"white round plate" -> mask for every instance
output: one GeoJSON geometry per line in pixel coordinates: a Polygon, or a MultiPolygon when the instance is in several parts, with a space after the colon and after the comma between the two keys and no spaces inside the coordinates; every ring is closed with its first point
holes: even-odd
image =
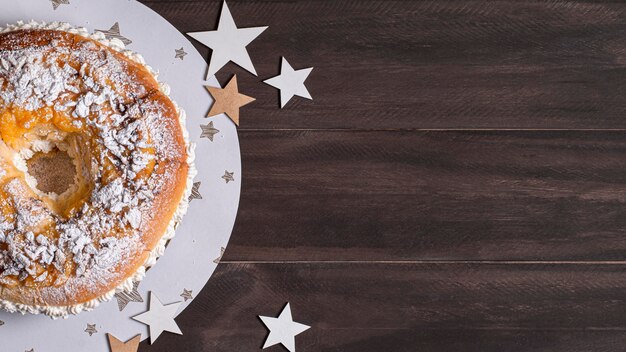
{"type": "MultiPolygon", "coordinates": [[[[133,0],[69,0],[70,4],[59,4],[55,11],[52,0],[0,0],[0,25],[21,21],[62,21],[91,30],[108,30],[118,22],[121,34],[133,42],[126,47],[143,55],[147,63],[159,72],[159,80],[171,85],[171,97],[187,112],[187,126],[192,141],[196,143],[196,165],[199,173],[194,182],[201,182],[199,190],[202,198],[192,200],[187,214],[166,251],[138,287],[144,303],[131,302],[120,312],[116,299],[102,304],[94,310],[64,319],[53,320],[45,316],[19,315],[0,311],[0,350],[10,352],[34,351],[39,352],[63,352],[74,351],[109,352],[106,333],[110,333],[124,342],[140,333],[145,340],[148,336],[148,327],[130,318],[147,310],[148,292],[153,291],[164,304],[185,301],[181,296],[183,289],[191,290],[194,296],[203,288],[213,272],[221,255],[221,249],[226,246],[234,224],[239,200],[241,180],[241,161],[236,126],[224,115],[209,119],[205,118],[211,104],[211,99],[204,85],[218,86],[217,80],[204,81],[207,68],[206,62],[184,35],[151,9],[133,0]],[[208,138],[201,138],[201,126],[212,122],[219,131],[211,142],[208,138]],[[90,336],[85,330],[88,324],[95,324],[98,332],[90,336]],[[233,172],[235,180],[227,183],[222,177],[226,171],[233,172]],[[176,49],[182,48],[187,54],[183,60],[176,58],[176,49]]],[[[181,305],[179,313],[189,304],[190,300],[181,305]]]]}

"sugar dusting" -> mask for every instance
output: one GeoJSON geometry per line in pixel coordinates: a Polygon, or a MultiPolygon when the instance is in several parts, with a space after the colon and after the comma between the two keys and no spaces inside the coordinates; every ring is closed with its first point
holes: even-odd
{"type": "MultiPolygon", "coordinates": [[[[0,106],[15,106],[28,111],[49,107],[73,117],[72,124],[102,148],[91,151],[92,162],[88,171],[93,187],[91,194],[80,209],[67,220],[57,216],[39,200],[31,196],[32,189],[16,178],[5,183],[3,189],[10,197],[15,213],[14,220],[0,215],[0,242],[6,249],[0,250],[0,285],[10,279],[22,281],[30,279],[37,283],[52,281],[48,274],[52,267],[58,275],[54,282],[39,289],[44,301],[47,297],[54,301],[62,300],[55,295],[72,295],[86,287],[96,291],[117,277],[115,266],[130,259],[139,252],[149,250],[141,241],[141,231],[146,222],[143,217],[153,205],[154,192],[159,190],[166,175],[159,177],[153,172],[147,177],[140,175],[153,161],[166,160],[177,157],[167,145],[175,138],[163,123],[164,107],[144,97],[151,93],[143,86],[124,75],[126,62],[118,59],[92,42],[86,41],[82,47],[72,49],[57,47],[52,42],[49,46],[0,51],[0,106]],[[41,225],[53,223],[59,238],[37,233],[41,225]],[[79,68],[74,68],[66,63],[68,57],[84,64],[79,68]],[[103,173],[103,165],[111,165],[116,177],[103,173]],[[71,261],[72,272],[67,272],[67,261],[71,261]]],[[[87,303],[64,307],[31,306],[0,301],[0,306],[8,310],[61,316],[92,308],[100,301],[110,299],[113,292],[109,292],[87,303]]],[[[187,191],[163,238],[146,263],[131,279],[141,278],[146,266],[152,265],[163,250],[165,241],[173,236],[173,229],[186,210],[187,191]]],[[[74,29],[66,24],[40,24],[32,23],[21,27],[58,29],[90,37],[118,50],[122,48],[120,43],[106,41],[101,34],[88,35],[84,29],[74,29]]],[[[140,56],[124,53],[139,63],[144,63],[140,56]]],[[[187,163],[192,164],[193,154],[189,149],[187,163]]],[[[4,177],[4,171],[0,166],[0,178],[4,177]]],[[[190,168],[190,179],[196,173],[190,168]]],[[[181,110],[181,125],[185,122],[181,110]]],[[[121,286],[128,286],[128,278],[121,286]]],[[[20,27],[9,27],[9,32],[20,27]]]]}

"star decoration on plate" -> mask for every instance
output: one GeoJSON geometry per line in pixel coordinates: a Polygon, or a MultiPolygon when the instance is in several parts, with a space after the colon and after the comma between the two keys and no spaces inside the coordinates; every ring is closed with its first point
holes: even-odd
{"type": "Polygon", "coordinates": [[[123,311],[126,306],[131,302],[143,302],[143,299],[138,291],[139,281],[133,283],[133,288],[131,292],[126,292],[122,291],[114,294],[117,300],[119,311],[123,311]]]}
{"type": "Polygon", "coordinates": [[[149,310],[146,312],[133,317],[131,318],[149,326],[151,345],[160,336],[162,332],[167,331],[177,334],[182,335],[181,331],[174,319],[181,302],[171,303],[173,304],[164,305],[152,291],[150,297],[149,310]]]}
{"type": "Polygon", "coordinates": [[[65,4],[70,4],[69,0],[51,0],[52,6],[53,6],[53,10],[56,10],[60,5],[65,4]]]}
{"type": "Polygon", "coordinates": [[[103,33],[107,39],[118,39],[124,43],[125,45],[129,45],[133,42],[129,39],[121,35],[119,23],[115,21],[115,24],[108,30],[100,30],[96,29],[96,31],[99,31],[103,33]]]}
{"type": "Polygon", "coordinates": [[[206,87],[209,92],[214,99],[214,102],[207,116],[209,117],[224,113],[239,127],[239,109],[244,106],[256,100],[255,99],[240,93],[239,94],[236,74],[234,75],[224,88],[220,88],[207,86],[206,87]]]}
{"type": "Polygon", "coordinates": [[[192,290],[183,289],[183,293],[180,295],[185,301],[186,302],[193,299],[192,292],[192,290]]]}
{"type": "Polygon", "coordinates": [[[91,336],[96,333],[98,332],[96,328],[96,324],[87,324],[87,328],[84,331],[86,332],[91,336]]]}
{"type": "Polygon", "coordinates": [[[212,261],[216,264],[219,264],[224,254],[225,250],[224,246],[223,248],[222,246],[220,250],[220,254],[221,255],[212,261]]]}
{"type": "Polygon", "coordinates": [[[195,39],[204,45],[212,49],[212,52],[207,76],[207,80],[211,77],[230,61],[231,61],[250,72],[256,76],[257,74],[245,47],[269,27],[265,26],[263,27],[243,28],[237,28],[226,2],[224,1],[217,30],[211,31],[196,32],[188,33],[191,37],[195,39]]]}
{"type": "Polygon", "coordinates": [[[192,188],[191,193],[188,200],[189,202],[194,199],[202,199],[202,195],[200,194],[199,189],[201,185],[201,183],[199,180],[198,182],[194,182],[192,188]]]}
{"type": "Polygon", "coordinates": [[[107,334],[108,339],[111,352],[137,352],[141,339],[141,335],[137,335],[131,339],[126,342],[122,342],[111,334],[107,334]]]}
{"type": "Polygon", "coordinates": [[[200,126],[202,130],[202,134],[201,134],[200,138],[207,138],[212,142],[214,139],[214,135],[220,132],[219,130],[214,127],[213,122],[213,120],[206,125],[202,125],[202,123],[200,126]]]}
{"type": "Polygon", "coordinates": [[[266,80],[263,82],[280,90],[280,97],[281,109],[285,106],[294,95],[313,100],[304,83],[307,78],[313,69],[312,67],[298,70],[294,70],[294,69],[283,56],[281,64],[281,71],[280,75],[274,77],[266,80]]]}
{"type": "Polygon", "coordinates": [[[226,182],[227,183],[234,181],[234,172],[230,172],[225,170],[225,174],[222,177],[226,182]]]}
{"type": "Polygon", "coordinates": [[[184,50],[184,48],[182,47],[179,49],[175,49],[175,58],[179,58],[182,61],[187,54],[184,50]]]}
{"type": "Polygon", "coordinates": [[[270,331],[263,347],[263,349],[280,343],[291,352],[295,352],[295,336],[309,329],[310,326],[295,322],[293,320],[289,303],[288,303],[280,314],[278,318],[263,316],[259,316],[259,317],[267,328],[270,331]]]}

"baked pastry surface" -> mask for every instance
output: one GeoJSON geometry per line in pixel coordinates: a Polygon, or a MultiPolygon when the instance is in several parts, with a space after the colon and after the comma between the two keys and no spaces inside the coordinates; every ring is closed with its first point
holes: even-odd
{"type": "Polygon", "coordinates": [[[186,210],[191,180],[194,174],[193,155],[184,125],[184,114],[168,96],[168,88],[157,81],[154,73],[137,54],[124,50],[122,43],[60,23],[48,24],[29,23],[10,27],[0,34],[0,307],[13,312],[43,313],[56,317],[94,308],[99,302],[110,299],[116,291],[131,289],[133,281],[142,279],[145,271],[163,252],[166,241],[173,236],[174,228],[186,210]],[[76,170],[73,174],[48,172],[54,179],[46,179],[45,169],[38,181],[30,172],[37,168],[54,167],[55,163],[38,163],[43,156],[58,153],[68,156],[76,170]],[[61,194],[38,187],[38,183],[69,185],[61,194]]]}

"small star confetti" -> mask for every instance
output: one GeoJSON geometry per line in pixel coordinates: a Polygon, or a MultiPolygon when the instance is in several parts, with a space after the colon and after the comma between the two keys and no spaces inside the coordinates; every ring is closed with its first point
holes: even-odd
{"type": "Polygon", "coordinates": [[[125,37],[121,35],[119,23],[117,22],[108,30],[98,30],[98,29],[95,31],[99,31],[103,33],[107,39],[114,39],[112,38],[118,39],[121,41],[126,45],[128,45],[132,43],[132,41],[125,37]]]}
{"type": "Polygon", "coordinates": [[[225,173],[222,177],[226,182],[227,183],[234,181],[234,172],[231,172],[225,171],[225,173]]]}
{"type": "Polygon", "coordinates": [[[191,193],[188,200],[189,202],[194,199],[202,199],[202,196],[199,191],[200,185],[201,187],[201,183],[200,181],[198,182],[194,182],[192,188],[191,193]]]}
{"type": "Polygon", "coordinates": [[[153,343],[160,335],[163,331],[167,331],[181,335],[183,334],[174,319],[174,318],[178,309],[182,302],[171,303],[173,304],[164,305],[152,291],[150,297],[149,309],[148,311],[131,318],[149,326],[150,336],[150,342],[153,343]]]}
{"type": "Polygon", "coordinates": [[[221,247],[220,252],[220,256],[213,260],[213,261],[215,264],[219,264],[222,258],[225,251],[225,248],[223,247],[221,247]]]}
{"type": "Polygon", "coordinates": [[[192,290],[183,289],[183,293],[180,295],[185,301],[186,303],[189,300],[193,299],[192,292],[192,290]]]}
{"type": "Polygon", "coordinates": [[[246,46],[268,28],[267,26],[261,27],[241,28],[237,28],[231,13],[225,1],[223,3],[217,31],[210,31],[187,33],[193,38],[197,40],[204,45],[212,49],[212,52],[208,70],[207,79],[211,77],[225,65],[231,61],[248,71],[252,73],[256,76],[256,72],[246,48],[246,46]]]}
{"type": "Polygon", "coordinates": [[[96,333],[98,332],[96,328],[96,324],[87,324],[87,328],[84,331],[86,332],[91,336],[96,333]]]}
{"type": "Polygon", "coordinates": [[[295,322],[293,320],[289,303],[288,303],[280,314],[278,318],[263,316],[259,316],[259,317],[267,328],[270,331],[263,347],[263,349],[280,343],[291,352],[295,352],[295,336],[309,329],[310,326],[295,322]]]}
{"type": "Polygon", "coordinates": [[[118,304],[119,311],[123,311],[126,306],[131,302],[143,302],[143,298],[141,296],[138,291],[139,282],[133,282],[133,288],[131,292],[120,292],[115,294],[118,304]]]}
{"type": "Polygon", "coordinates": [[[220,132],[218,129],[214,128],[213,121],[212,121],[205,125],[200,125],[202,130],[202,133],[200,138],[207,138],[211,141],[215,140],[214,139],[214,135],[220,132]]]}
{"type": "Polygon", "coordinates": [[[0,321],[0,326],[3,326],[5,323],[2,321],[0,321]]]}
{"type": "Polygon", "coordinates": [[[175,58],[179,58],[182,61],[187,54],[184,50],[184,48],[182,47],[179,49],[175,49],[175,58]]]}
{"type": "Polygon", "coordinates": [[[69,0],[51,0],[52,6],[53,6],[53,10],[56,10],[60,5],[65,4],[70,4],[69,0]]]}
{"type": "Polygon", "coordinates": [[[111,351],[112,352],[137,352],[141,339],[141,335],[137,335],[131,339],[126,342],[122,342],[111,334],[107,334],[108,339],[111,351]]]}
{"type": "Polygon", "coordinates": [[[214,87],[206,86],[207,89],[211,95],[215,100],[207,116],[209,117],[224,113],[239,127],[239,112],[240,108],[256,100],[255,99],[238,92],[237,77],[235,74],[232,78],[223,89],[214,87]]]}
{"type": "Polygon", "coordinates": [[[312,67],[298,70],[294,70],[283,56],[281,64],[281,71],[280,75],[274,77],[266,80],[263,82],[280,90],[280,103],[282,108],[286,105],[291,98],[295,95],[308,99],[313,99],[304,84],[304,83],[307,78],[313,69],[312,67]]]}

